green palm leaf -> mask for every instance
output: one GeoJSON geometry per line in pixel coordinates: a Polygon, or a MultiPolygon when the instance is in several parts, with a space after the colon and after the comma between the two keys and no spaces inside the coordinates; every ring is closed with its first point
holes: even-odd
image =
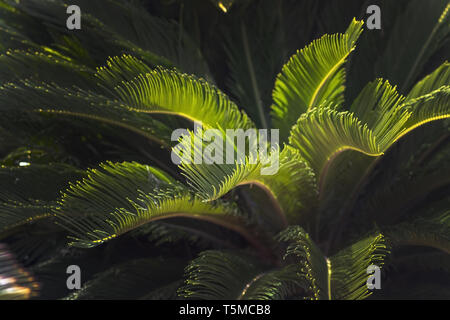
{"type": "Polygon", "coordinates": [[[375,136],[370,128],[365,124],[361,123],[352,113],[346,112],[339,112],[329,108],[316,108],[306,113],[300,117],[297,123],[293,128],[289,140],[290,144],[298,149],[303,158],[306,159],[311,166],[320,177],[319,185],[323,185],[323,180],[327,173],[328,168],[335,157],[344,151],[351,150],[357,151],[370,156],[378,156],[382,154],[382,150],[375,136]]]}
{"type": "Polygon", "coordinates": [[[273,96],[274,104],[272,108],[275,126],[281,130],[281,137],[286,138],[291,127],[302,113],[322,105],[327,102],[332,102],[337,106],[341,105],[344,100],[345,71],[343,65],[351,52],[355,49],[355,43],[361,33],[363,22],[353,20],[345,34],[325,35],[294,55],[283,68],[276,81],[273,96]]]}
{"type": "Polygon", "coordinates": [[[314,298],[319,299],[363,299],[371,294],[366,285],[367,279],[367,267],[373,264],[381,267],[387,252],[388,245],[384,236],[378,233],[372,236],[367,237],[340,251],[335,255],[327,258],[320,251],[305,232],[298,226],[293,226],[282,232],[279,236],[280,240],[290,242],[290,244],[287,250],[286,257],[292,255],[298,258],[297,263],[301,263],[302,269],[306,274],[306,278],[314,292],[314,298]]]}
{"type": "MultiPolygon", "coordinates": [[[[219,155],[219,163],[207,157],[202,163],[196,163],[195,159],[199,157],[203,158],[209,154],[203,152],[208,146],[207,142],[202,142],[202,148],[197,147],[194,141],[202,136],[203,130],[191,134],[191,139],[183,139],[180,146],[175,147],[175,153],[179,152],[178,147],[188,151],[194,146],[194,152],[187,161],[182,161],[180,166],[190,185],[203,200],[212,201],[221,197],[236,187],[247,185],[255,185],[263,189],[272,201],[282,225],[286,225],[288,221],[297,221],[307,213],[307,207],[315,201],[316,192],[314,175],[311,169],[300,156],[297,150],[286,145],[280,153],[278,145],[272,147],[265,153],[261,153],[256,140],[250,142],[248,155],[231,163],[227,163],[228,152],[237,150],[237,146],[226,132],[220,132],[225,139],[224,153],[219,155]],[[297,197],[291,197],[294,193],[297,197]]],[[[268,148],[267,145],[261,148],[268,148]]],[[[262,137],[258,136],[258,140],[262,137]]]]}
{"type": "Polygon", "coordinates": [[[141,112],[171,114],[179,115],[194,121],[202,122],[206,126],[210,127],[235,128],[239,128],[246,129],[254,126],[245,113],[241,112],[233,102],[223,93],[220,90],[201,79],[174,71],[159,68],[146,74],[142,74],[133,80],[118,85],[115,89],[116,94],[119,99],[133,110],[137,110],[141,112]]]}
{"type": "Polygon", "coordinates": [[[97,169],[91,169],[88,173],[88,178],[71,185],[65,192],[59,202],[60,206],[55,212],[58,223],[72,234],[72,245],[83,247],[93,247],[110,240],[150,222],[165,219],[179,217],[202,220],[216,224],[237,232],[257,247],[264,251],[257,237],[253,235],[244,216],[237,211],[236,207],[230,204],[218,202],[214,203],[206,203],[197,198],[184,186],[175,182],[162,171],[148,166],[135,163],[128,163],[116,164],[108,163],[102,165],[97,169]]]}
{"type": "Polygon", "coordinates": [[[283,299],[300,296],[308,290],[307,283],[298,276],[299,267],[293,264],[275,269],[271,269],[251,256],[233,252],[223,251],[213,251],[211,250],[202,252],[199,257],[193,260],[185,269],[186,278],[185,283],[179,290],[180,295],[186,298],[201,299],[227,299],[252,300],[283,299]]]}

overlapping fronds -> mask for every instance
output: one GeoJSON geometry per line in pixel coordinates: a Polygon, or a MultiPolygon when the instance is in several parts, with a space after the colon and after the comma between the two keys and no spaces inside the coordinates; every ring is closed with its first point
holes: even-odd
{"type": "Polygon", "coordinates": [[[352,113],[346,112],[339,112],[330,108],[316,108],[306,113],[300,117],[297,123],[293,128],[289,140],[290,144],[299,149],[301,154],[316,171],[316,173],[323,173],[326,169],[330,161],[340,153],[346,150],[354,150],[372,156],[377,156],[382,154],[381,148],[376,138],[371,129],[356,118],[352,113]]]}
{"type": "Polygon", "coordinates": [[[115,89],[118,98],[131,109],[149,113],[156,112],[180,115],[192,120],[204,123],[205,126],[214,127],[247,129],[254,126],[244,112],[240,112],[238,108],[227,96],[214,86],[201,79],[174,71],[158,68],[148,73],[140,75],[133,80],[119,84],[115,89]]]}
{"type": "Polygon", "coordinates": [[[202,299],[236,299],[240,298],[248,283],[257,275],[264,270],[264,266],[252,257],[247,257],[238,253],[223,251],[204,251],[186,267],[185,273],[187,277],[185,281],[185,285],[179,291],[181,295],[187,298],[202,299]]]}
{"type": "Polygon", "coordinates": [[[422,96],[430,93],[450,83],[450,62],[445,62],[431,73],[415,84],[414,86],[408,94],[406,98],[407,102],[409,100],[418,98],[422,96]]]}
{"type": "Polygon", "coordinates": [[[130,55],[120,55],[122,56],[109,57],[107,61],[105,66],[98,67],[96,72],[94,76],[100,80],[100,85],[109,91],[114,96],[114,88],[118,85],[125,81],[130,81],[142,74],[150,73],[153,69],[142,61],[135,57],[130,55]]]}
{"type": "Polygon", "coordinates": [[[31,80],[25,80],[15,83],[7,83],[0,87],[0,94],[1,110],[7,111],[12,110],[18,110],[39,113],[90,119],[121,127],[141,135],[162,145],[167,146],[167,142],[170,138],[170,134],[166,125],[159,121],[152,119],[150,115],[139,114],[123,103],[109,98],[104,95],[90,90],[86,90],[78,88],[65,88],[55,84],[47,83],[31,80]]]}
{"type": "Polygon", "coordinates": [[[4,232],[8,230],[27,223],[33,222],[40,219],[47,218],[52,216],[52,212],[56,207],[56,203],[46,202],[41,201],[37,200],[31,200],[24,202],[12,202],[12,201],[0,204],[0,232],[4,232]]]}
{"type": "MultiPolygon", "coordinates": [[[[167,67],[176,67],[185,72],[193,73],[210,78],[208,68],[197,46],[187,33],[179,34],[180,28],[175,22],[153,16],[137,2],[106,0],[101,3],[88,0],[78,0],[77,4],[82,10],[83,15],[82,32],[69,35],[78,39],[79,47],[88,48],[89,59],[95,64],[109,56],[125,52],[139,56],[152,66],[161,65],[167,67]],[[136,32],[136,30],[146,30],[146,32],[136,32]]],[[[54,1],[46,0],[33,0],[17,3],[13,1],[6,0],[6,2],[20,12],[24,12],[29,16],[38,18],[43,22],[60,31],[63,35],[68,33],[65,26],[66,20],[62,14],[72,2],[61,0],[54,1]]],[[[85,54],[79,55],[80,50],[71,50],[67,47],[67,51],[77,60],[85,61],[85,54]]],[[[62,36],[53,35],[58,43],[62,36]]],[[[67,45],[63,44],[60,49],[67,45]]]]}
{"type": "Polygon", "coordinates": [[[372,292],[367,287],[367,278],[368,280],[367,268],[372,265],[382,268],[386,256],[389,252],[389,243],[385,236],[381,232],[359,241],[340,251],[335,255],[330,258],[331,272],[331,280],[332,294],[334,299],[354,300],[367,298],[372,292]]]}
{"type": "Polygon", "coordinates": [[[57,83],[64,86],[71,86],[75,85],[87,88],[93,86],[94,82],[90,80],[89,75],[94,71],[87,66],[76,63],[69,57],[52,50],[45,51],[45,50],[34,51],[28,50],[8,50],[0,56],[0,83],[6,83],[32,77],[37,80],[57,83]],[[72,76],[67,77],[68,73],[72,76]]]}
{"type": "Polygon", "coordinates": [[[354,101],[350,109],[358,118],[362,123],[366,123],[373,132],[382,148],[393,140],[402,130],[406,122],[411,114],[404,108],[400,108],[405,98],[397,93],[396,88],[391,86],[388,81],[383,81],[382,78],[368,84],[354,101]]]}
{"type": "Polygon", "coordinates": [[[0,244],[0,300],[8,300],[29,299],[37,294],[39,287],[32,276],[16,263],[13,257],[6,248],[5,246],[0,244]]]}
{"type": "Polygon", "coordinates": [[[314,294],[313,298],[318,299],[362,299],[370,295],[366,285],[367,279],[367,267],[373,264],[381,267],[388,251],[388,246],[384,236],[379,233],[361,240],[342,250],[332,257],[325,257],[303,229],[298,226],[293,226],[280,233],[279,238],[281,241],[289,243],[285,258],[292,256],[296,257],[296,263],[301,265],[301,271],[300,276],[305,278],[309,284],[309,288],[314,294]]]}
{"type": "Polygon", "coordinates": [[[310,299],[319,300],[331,299],[331,285],[330,287],[331,275],[330,262],[323,254],[307,233],[299,226],[290,226],[279,234],[277,238],[281,242],[288,243],[284,259],[289,259],[299,266],[298,277],[307,284],[307,288],[310,293],[310,299]]]}
{"type": "Polygon", "coordinates": [[[174,217],[181,217],[204,220],[229,228],[239,233],[250,241],[255,241],[246,229],[245,217],[238,212],[234,205],[223,203],[206,203],[200,200],[181,184],[173,182],[161,171],[151,167],[134,163],[125,163],[119,164],[105,163],[98,169],[91,169],[88,173],[88,177],[72,185],[63,195],[60,201],[60,206],[55,213],[59,223],[73,234],[73,245],[84,247],[90,247],[98,245],[149,222],[174,217]]]}
{"type": "Polygon", "coordinates": [[[234,4],[235,0],[210,0],[215,6],[223,12],[226,13],[229,11],[233,4],[234,4]]]}
{"type": "Polygon", "coordinates": [[[253,257],[233,252],[223,251],[211,251],[203,251],[198,258],[194,259],[187,267],[185,271],[186,275],[185,285],[179,289],[180,295],[187,298],[202,299],[227,299],[250,300],[273,300],[295,298],[300,298],[307,294],[308,284],[303,278],[298,275],[300,269],[298,265],[292,264],[278,268],[272,269],[258,261],[253,257]]]}
{"type": "Polygon", "coordinates": [[[404,131],[395,139],[397,140],[409,132],[422,125],[433,121],[445,119],[450,117],[450,86],[444,86],[430,93],[417,98],[408,100],[403,106],[404,109],[412,112],[411,116],[404,125],[404,131]]]}
{"type": "MultiPolygon", "coordinates": [[[[181,161],[180,168],[188,178],[188,182],[202,199],[210,201],[220,198],[234,188],[245,185],[255,185],[266,191],[281,219],[282,224],[286,225],[288,221],[297,221],[302,215],[302,211],[313,204],[316,195],[315,176],[311,169],[300,156],[299,151],[286,145],[281,152],[278,145],[270,146],[259,132],[253,135],[249,133],[247,142],[236,142],[233,133],[216,130],[217,138],[221,139],[210,144],[203,139],[204,130],[198,130],[189,137],[182,139],[179,145],[173,150],[180,155],[181,161]],[[190,155],[182,155],[187,150],[194,150],[190,155]],[[230,162],[230,153],[233,157],[230,162]],[[248,141],[248,149],[245,148],[248,141]],[[213,153],[211,148],[216,149],[213,153]]],[[[248,133],[241,130],[241,136],[248,133]]]]}
{"type": "Polygon", "coordinates": [[[275,83],[275,88],[273,94],[274,105],[272,107],[275,127],[280,129],[282,138],[287,138],[291,127],[302,113],[331,102],[337,107],[343,103],[344,99],[345,72],[343,65],[349,55],[355,48],[355,44],[362,30],[363,21],[353,20],[345,34],[326,35],[315,41],[292,57],[288,63],[284,66],[275,83]]]}
{"type": "Polygon", "coordinates": [[[52,216],[51,212],[56,206],[56,200],[60,190],[66,187],[71,179],[77,179],[82,177],[82,171],[67,165],[55,164],[51,166],[45,165],[37,165],[36,164],[20,167],[0,167],[0,231],[3,232],[28,223],[52,216]]]}

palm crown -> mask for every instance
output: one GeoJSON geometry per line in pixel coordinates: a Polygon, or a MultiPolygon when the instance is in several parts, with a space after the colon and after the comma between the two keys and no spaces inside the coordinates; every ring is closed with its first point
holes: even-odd
{"type": "MultiPolygon", "coordinates": [[[[152,16],[136,2],[102,1],[102,10],[96,1],[78,1],[83,11],[83,30],[69,33],[65,29],[65,1],[29,0],[25,2],[0,0],[0,110],[1,114],[2,152],[5,152],[0,173],[0,237],[43,285],[43,289],[64,285],[65,281],[54,276],[69,264],[89,265],[89,279],[81,289],[66,298],[364,299],[373,292],[366,287],[367,269],[372,264],[383,268],[383,281],[395,284],[397,271],[406,269],[412,275],[421,270],[437,269],[448,277],[449,236],[448,183],[449,62],[441,62],[426,73],[427,63],[434,54],[435,60],[449,35],[449,4],[425,4],[426,10],[419,11],[415,0],[408,14],[423,15],[425,34],[416,35],[418,44],[404,44],[410,50],[403,65],[407,68],[390,73],[401,56],[398,39],[408,35],[402,18],[391,28],[391,36],[378,60],[379,75],[386,75],[391,80],[367,79],[374,66],[365,68],[366,58],[355,55],[361,42],[362,52],[370,55],[370,42],[377,36],[365,35],[364,22],[353,19],[343,33],[326,34],[294,53],[282,67],[274,82],[261,74],[271,75],[291,49],[283,44],[266,62],[255,53],[261,42],[270,43],[271,38],[255,41],[250,35],[255,31],[243,22],[226,29],[243,41],[235,45],[227,32],[223,35],[231,77],[224,86],[232,99],[215,84],[215,76],[219,72],[205,61],[212,61],[214,53],[205,58],[194,32],[183,32],[183,25],[152,16]],[[250,163],[248,156],[243,163],[232,164],[181,163],[177,168],[170,163],[171,133],[177,127],[192,128],[192,122],[201,122],[205,128],[226,129],[275,128],[280,130],[280,145],[272,145],[271,153],[279,152],[279,169],[275,175],[261,175],[262,162],[250,163]],[[122,255],[96,267],[99,251],[102,255],[122,255]],[[176,250],[186,244],[190,249],[181,253],[176,250]],[[131,246],[140,253],[127,253],[131,246]],[[135,241],[146,250],[138,251],[135,241]],[[83,163],[86,154],[93,160],[83,163]]],[[[5,248],[0,248],[0,275],[2,270],[17,270],[12,276],[23,280],[14,297],[28,297],[36,290],[35,280],[15,275],[24,271],[17,268],[5,248]]],[[[225,19],[244,21],[250,11],[271,12],[269,0],[237,4],[225,19]]],[[[283,28],[272,20],[254,23],[260,28],[283,28]]],[[[279,8],[286,16],[291,4],[288,0],[279,8]]],[[[65,295],[57,291],[43,292],[58,299],[65,295]]],[[[448,295],[437,283],[431,290],[448,295]]],[[[0,297],[12,296],[0,285],[0,297]]],[[[195,5],[185,10],[195,14],[195,5]]],[[[220,9],[227,8],[223,2],[217,2],[220,9]]]]}

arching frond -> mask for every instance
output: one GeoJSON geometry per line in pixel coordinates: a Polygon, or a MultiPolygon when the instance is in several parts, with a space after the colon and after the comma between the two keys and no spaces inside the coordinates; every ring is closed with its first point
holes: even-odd
{"type": "Polygon", "coordinates": [[[3,238],[9,234],[8,231],[20,226],[43,219],[48,218],[52,216],[52,210],[56,208],[56,201],[60,190],[68,186],[68,182],[73,179],[78,179],[82,177],[82,171],[67,165],[62,164],[42,165],[32,164],[28,166],[18,167],[8,167],[4,166],[0,168],[0,237],[3,238]]]}
{"type": "Polygon", "coordinates": [[[358,118],[363,123],[367,124],[377,138],[378,143],[382,146],[390,143],[402,130],[405,123],[410,116],[410,112],[400,106],[405,98],[397,93],[396,88],[391,86],[388,81],[383,81],[382,78],[368,84],[354,101],[350,109],[358,118]]]}
{"type": "Polygon", "coordinates": [[[331,289],[330,285],[331,277],[330,263],[310,237],[300,226],[290,226],[279,234],[277,238],[280,241],[288,244],[284,258],[292,260],[299,268],[298,277],[307,283],[307,287],[311,294],[311,299],[319,300],[331,299],[331,289]]]}
{"type": "Polygon", "coordinates": [[[281,138],[287,138],[291,127],[302,113],[328,103],[333,103],[338,107],[344,100],[345,71],[342,66],[351,52],[355,49],[355,43],[362,31],[363,22],[353,20],[345,34],[325,35],[294,55],[283,68],[276,81],[273,96],[274,104],[272,108],[275,127],[281,129],[281,138]]]}
{"type": "Polygon", "coordinates": [[[71,185],[69,189],[65,191],[60,201],[60,207],[55,211],[55,215],[61,225],[72,233],[72,245],[83,247],[94,247],[149,222],[168,218],[179,217],[204,220],[226,227],[240,234],[257,247],[259,243],[247,228],[245,217],[241,215],[233,205],[222,203],[206,203],[197,198],[182,185],[174,182],[165,174],[161,171],[148,166],[135,163],[125,163],[119,164],[105,163],[98,169],[91,169],[88,173],[88,178],[71,185]]]}
{"type": "Polygon", "coordinates": [[[411,116],[404,125],[404,130],[395,138],[394,142],[416,128],[425,124],[433,121],[445,119],[450,117],[450,86],[447,85],[417,98],[411,99],[401,106],[410,112],[411,112],[411,116]]]}
{"type": "Polygon", "coordinates": [[[201,79],[174,71],[159,68],[147,74],[138,76],[136,79],[119,84],[115,89],[118,98],[132,109],[152,113],[164,113],[180,115],[194,121],[202,122],[205,126],[214,127],[220,126],[223,128],[239,128],[246,129],[254,126],[244,112],[241,112],[235,104],[223,93],[220,90],[201,79]]]}
{"type": "Polygon", "coordinates": [[[210,0],[215,6],[223,12],[226,13],[230,10],[232,6],[235,1],[236,0],[210,0]]]}
{"type": "Polygon", "coordinates": [[[21,201],[31,199],[50,201],[55,200],[58,196],[61,189],[65,188],[70,180],[82,178],[84,172],[69,165],[54,163],[50,165],[31,164],[24,166],[0,166],[0,202],[15,201],[21,201]]]}
{"type": "Polygon", "coordinates": [[[0,56],[0,82],[1,84],[19,80],[21,79],[33,77],[37,80],[58,83],[59,85],[70,86],[76,85],[88,88],[94,84],[90,79],[89,75],[94,71],[89,68],[76,63],[68,57],[54,51],[46,52],[43,50],[38,51],[24,50],[9,50],[0,56]],[[70,77],[66,76],[70,73],[70,77]]]}
{"type": "Polygon", "coordinates": [[[378,233],[372,236],[367,237],[340,251],[332,257],[325,257],[310,238],[308,234],[299,226],[292,226],[279,234],[279,240],[289,243],[286,253],[286,257],[292,256],[296,257],[295,263],[300,263],[304,277],[309,283],[315,299],[365,299],[370,293],[367,287],[367,268],[373,264],[382,267],[385,257],[388,252],[388,245],[386,239],[383,235],[378,233]]]}
{"type": "Polygon", "coordinates": [[[240,298],[246,286],[258,273],[263,271],[264,267],[258,261],[251,257],[225,251],[212,251],[203,251],[199,257],[193,260],[186,268],[185,272],[186,276],[185,285],[179,289],[180,295],[187,298],[202,299],[219,299],[223,300],[240,298]]]}
{"type": "MultiPolygon", "coordinates": [[[[70,35],[78,38],[81,46],[87,48],[97,63],[111,55],[116,55],[125,52],[139,56],[152,66],[161,65],[167,67],[177,67],[183,71],[210,78],[208,67],[196,45],[186,32],[180,33],[180,26],[175,22],[152,16],[137,2],[126,2],[114,0],[106,0],[101,3],[87,0],[76,1],[83,13],[82,32],[70,35]],[[146,32],[136,32],[136,30],[146,30],[146,32]]],[[[56,1],[42,0],[32,0],[24,2],[7,1],[15,9],[32,17],[38,17],[40,21],[49,25],[63,34],[67,33],[66,28],[66,20],[61,18],[61,13],[66,11],[66,7],[73,4],[69,1],[61,0],[56,1]]],[[[83,60],[83,56],[78,56],[74,50],[68,50],[76,59],[83,60]]]]}
{"type": "Polygon", "coordinates": [[[384,265],[384,260],[390,249],[389,244],[386,238],[383,234],[378,233],[359,241],[340,251],[335,255],[330,258],[331,272],[331,283],[333,295],[335,299],[349,300],[364,299],[373,293],[367,287],[367,280],[368,278],[367,269],[370,265],[374,265],[380,268],[384,265]]]}
{"type": "Polygon", "coordinates": [[[24,80],[17,83],[7,83],[0,87],[0,99],[2,111],[18,110],[46,114],[50,114],[80,118],[86,118],[121,127],[141,135],[162,145],[166,145],[170,138],[170,131],[165,124],[153,119],[148,115],[142,114],[132,110],[126,105],[116,100],[110,99],[104,95],[88,90],[76,88],[71,89],[62,87],[56,84],[51,84],[30,80],[24,80]]]}
{"type": "Polygon", "coordinates": [[[314,169],[317,174],[321,177],[319,181],[323,181],[330,162],[340,153],[347,150],[354,150],[372,156],[378,156],[382,154],[382,150],[375,136],[370,128],[365,124],[361,123],[352,113],[346,112],[339,112],[328,108],[312,109],[300,117],[297,123],[293,128],[289,140],[290,144],[299,149],[300,153],[314,169]]]}
{"type": "Polygon", "coordinates": [[[430,74],[424,77],[421,81],[417,82],[411,90],[406,97],[407,101],[421,97],[449,84],[450,82],[450,62],[445,62],[430,74]]]}
{"type": "MultiPolygon", "coordinates": [[[[280,217],[282,225],[288,222],[297,221],[315,200],[316,193],[314,173],[301,157],[297,150],[286,145],[281,152],[278,145],[270,146],[261,141],[262,135],[258,133],[252,139],[249,135],[248,150],[241,150],[244,146],[239,146],[230,132],[216,131],[224,139],[221,147],[214,140],[216,150],[213,154],[206,151],[212,147],[202,139],[203,131],[198,131],[191,134],[191,139],[182,139],[179,145],[174,150],[177,154],[183,150],[194,150],[193,154],[181,160],[180,168],[188,178],[189,183],[200,197],[207,201],[218,199],[236,187],[246,185],[255,185],[261,188],[266,192],[280,217]],[[229,160],[229,153],[233,153],[233,161],[229,160]],[[201,164],[195,159],[202,159],[201,164]],[[196,141],[202,141],[199,145],[196,141]],[[241,157],[238,152],[242,152],[241,157]]],[[[242,136],[246,133],[242,130],[242,136]]]]}
{"type": "Polygon", "coordinates": [[[25,202],[8,202],[0,204],[0,230],[5,236],[5,231],[12,229],[24,224],[36,221],[37,220],[52,217],[52,212],[56,207],[56,203],[50,203],[37,200],[29,200],[25,202]]]}
{"type": "Polygon", "coordinates": [[[213,251],[211,250],[202,252],[199,257],[193,260],[187,267],[185,271],[186,277],[185,284],[179,290],[180,295],[186,298],[201,299],[227,299],[250,300],[272,300],[294,298],[302,298],[308,294],[308,283],[299,276],[300,269],[298,265],[292,264],[278,268],[273,269],[259,262],[252,257],[247,255],[225,251],[213,251]]]}

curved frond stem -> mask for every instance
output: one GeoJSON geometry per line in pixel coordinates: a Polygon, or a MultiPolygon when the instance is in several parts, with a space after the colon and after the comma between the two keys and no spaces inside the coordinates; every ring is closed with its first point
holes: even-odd
{"type": "MultiPolygon", "coordinates": [[[[342,226],[331,233],[330,238],[329,245],[335,241],[339,241],[342,235],[343,230],[342,225],[347,215],[352,211],[356,204],[358,197],[366,183],[368,178],[370,177],[374,170],[382,159],[383,159],[382,155],[374,159],[370,165],[367,168],[364,173],[355,185],[351,192],[349,197],[340,211],[340,216],[337,225],[342,226]]],[[[404,137],[413,130],[411,129],[401,133],[400,137],[404,137]]],[[[435,120],[443,119],[449,117],[450,115],[445,115],[443,116],[435,117],[435,120]]],[[[397,142],[401,139],[399,138],[393,142],[385,152],[388,152],[391,147],[397,142]]],[[[422,121],[421,125],[431,122],[432,120],[428,121],[422,121]]],[[[417,125],[415,128],[419,127],[417,125]]]]}
{"type": "Polygon", "coordinates": [[[443,114],[445,115],[441,115],[429,118],[419,122],[410,127],[409,127],[405,130],[399,135],[397,137],[392,144],[392,145],[395,143],[410,132],[419,127],[430,122],[441,120],[445,119],[450,118],[450,114],[443,114]]]}
{"type": "MultiPolygon", "coordinates": [[[[132,228],[136,228],[143,225],[147,223],[174,218],[182,218],[195,219],[204,221],[209,222],[233,231],[237,233],[243,237],[250,245],[257,249],[261,256],[268,259],[273,260],[273,255],[268,248],[263,245],[260,240],[247,229],[238,223],[234,223],[226,221],[222,219],[210,216],[193,214],[191,213],[177,212],[175,213],[170,213],[166,216],[160,216],[154,217],[140,223],[132,228]]],[[[101,240],[95,240],[101,242],[108,240],[106,238],[101,240]]]]}
{"type": "Polygon", "coordinates": [[[332,155],[327,160],[325,165],[321,171],[321,175],[320,175],[318,184],[319,190],[319,199],[322,199],[321,195],[323,194],[326,180],[329,169],[334,160],[341,154],[346,151],[350,151],[350,150],[359,152],[360,153],[373,157],[378,157],[383,155],[384,153],[383,152],[377,153],[369,153],[359,148],[357,148],[349,146],[346,146],[339,149],[332,155]]]}
{"type": "Polygon", "coordinates": [[[285,214],[274,194],[272,192],[270,188],[262,182],[257,180],[248,180],[250,181],[245,181],[237,185],[238,186],[250,185],[249,186],[255,185],[264,191],[268,196],[270,200],[270,201],[274,208],[277,215],[281,220],[284,228],[288,226],[288,222],[285,214]]]}
{"type": "Polygon", "coordinates": [[[306,112],[311,110],[313,108],[318,106],[319,95],[320,92],[324,90],[324,86],[335,73],[345,62],[348,57],[354,49],[354,48],[349,50],[349,52],[340,59],[328,72],[321,81],[313,93],[310,100],[307,104],[307,107],[306,112]]]}
{"type": "Polygon", "coordinates": [[[246,284],[244,288],[240,294],[237,298],[237,300],[242,300],[246,294],[248,290],[252,285],[266,274],[266,272],[263,272],[257,275],[246,284]]]}

